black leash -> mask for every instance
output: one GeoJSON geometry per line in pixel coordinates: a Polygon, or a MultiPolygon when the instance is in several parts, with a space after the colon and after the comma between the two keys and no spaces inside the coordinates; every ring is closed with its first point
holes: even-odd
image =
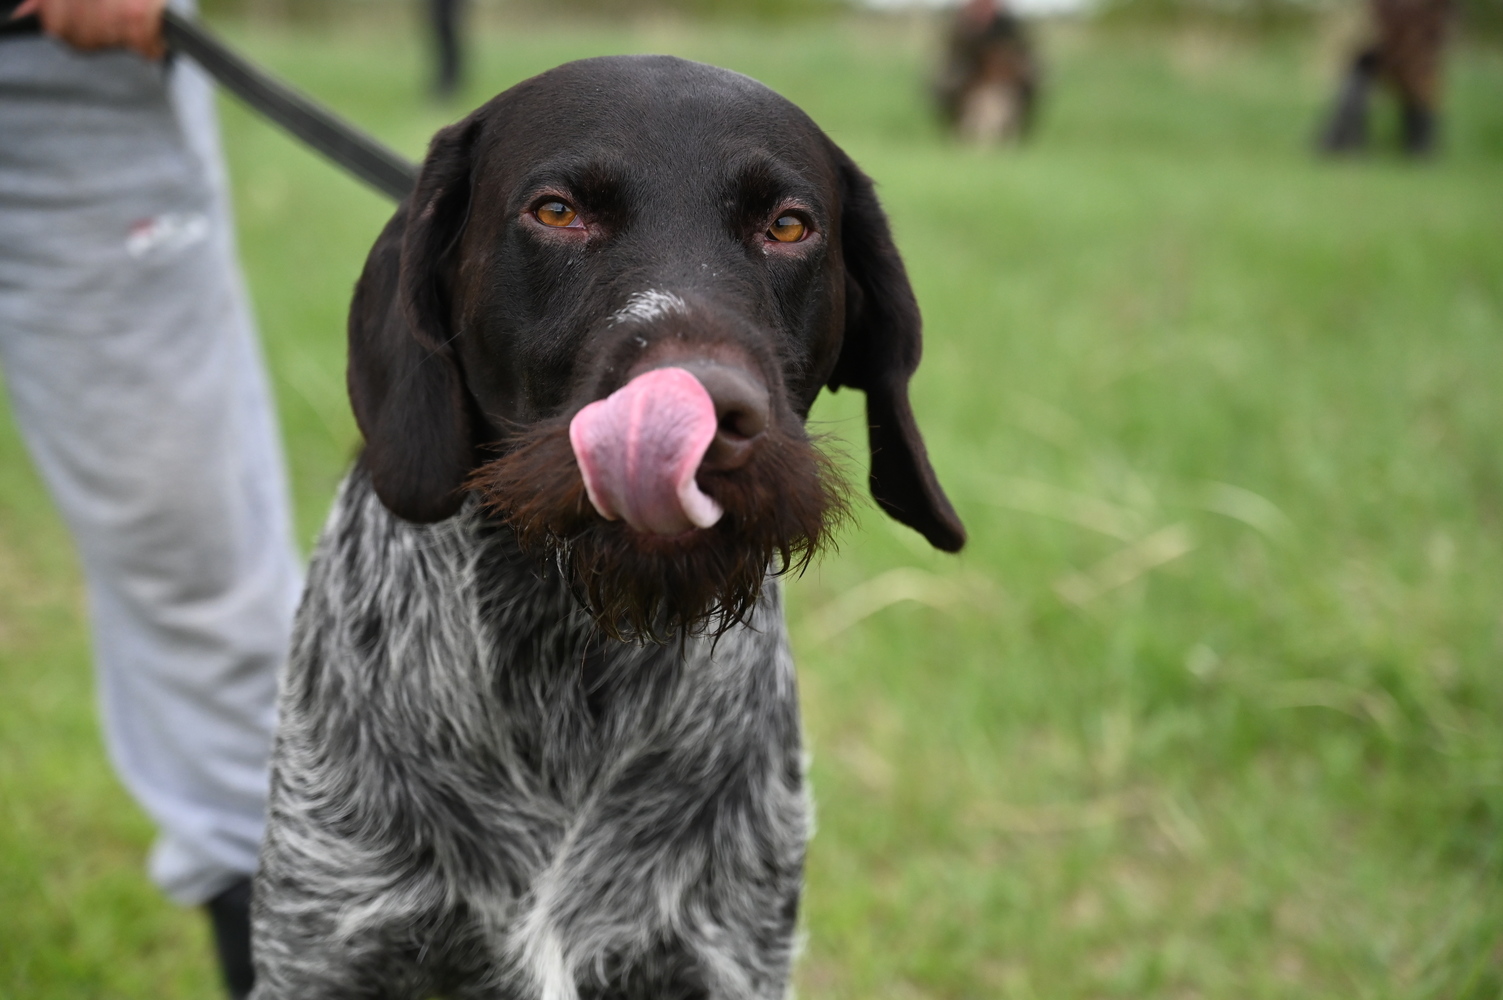
{"type": "MultiPolygon", "coordinates": [[[[164,12],[163,33],[170,48],[193,59],[227,90],[315,150],[377,190],[400,202],[416,186],[417,166],[335,115],[331,111],[256,67],[226,46],[195,20],[170,10],[164,12]]],[[[20,0],[0,0],[0,31],[6,34],[31,33],[40,29],[35,18],[7,21],[9,12],[19,6],[20,0]]]]}
{"type": "Polygon", "coordinates": [[[241,100],[344,169],[399,202],[415,187],[418,167],[304,95],[267,74],[231,50],[192,19],[169,10],[164,13],[163,33],[170,47],[190,57],[221,84],[241,100]]]}

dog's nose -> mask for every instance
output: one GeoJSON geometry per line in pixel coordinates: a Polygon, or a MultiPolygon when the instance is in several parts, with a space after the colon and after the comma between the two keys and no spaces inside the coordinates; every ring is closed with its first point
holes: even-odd
{"type": "Polygon", "coordinates": [[[717,472],[740,468],[750,459],[770,421],[770,394],[762,380],[748,370],[718,362],[678,362],[673,366],[685,368],[704,386],[714,405],[717,422],[717,430],[700,467],[717,472]]]}

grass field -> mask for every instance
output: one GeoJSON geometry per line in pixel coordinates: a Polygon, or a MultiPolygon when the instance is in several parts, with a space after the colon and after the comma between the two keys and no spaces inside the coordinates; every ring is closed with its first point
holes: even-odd
{"type": "MultiPolygon", "coordinates": [[[[928,122],[921,86],[932,38],[922,22],[817,23],[790,27],[585,27],[540,21],[491,27],[481,40],[474,100],[569,57],[662,50],[742,69],[798,101],[878,179],[926,316],[928,338],[915,401],[936,464],[972,534],[962,557],[942,557],[871,510],[791,596],[820,824],[810,857],[800,995],[815,1000],[1017,997],[1420,998],[1488,1000],[1503,996],[1503,129],[1503,54],[1468,48],[1452,63],[1449,152],[1436,164],[1314,162],[1305,147],[1329,86],[1329,49],[1300,40],[1254,42],[1207,34],[1101,35],[1070,27],[1048,34],[1049,88],[1037,141],[1015,155],[956,150],[928,122]]],[[[140,873],[151,830],[110,776],[96,730],[77,566],[7,417],[0,417],[0,997],[185,999],[215,995],[200,918],[161,901],[140,873]]],[[[224,109],[246,263],[275,378],[294,476],[301,541],[310,543],[356,439],[342,387],[343,317],[351,284],[388,207],[233,105],[224,109]]],[[[413,156],[450,113],[423,100],[415,29],[397,24],[302,36],[244,29],[231,32],[249,51],[413,156]]],[[[824,427],[860,443],[859,397],[842,393],[815,410],[824,427]]]]}

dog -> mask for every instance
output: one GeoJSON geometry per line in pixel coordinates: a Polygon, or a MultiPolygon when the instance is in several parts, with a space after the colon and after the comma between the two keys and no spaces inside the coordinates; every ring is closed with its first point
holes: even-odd
{"type": "Polygon", "coordinates": [[[1040,69],[1027,26],[1000,0],[968,0],[956,12],[933,92],[940,117],[959,139],[978,145],[996,145],[1020,142],[1031,128],[1038,98],[1040,69]]]}
{"type": "Polygon", "coordinates": [[[826,545],[846,506],[839,474],[803,427],[820,388],[855,387],[867,395],[872,493],[881,508],[946,552],[960,549],[966,533],[932,471],[906,392],[920,355],[920,314],[870,179],[796,106],[746,76],[674,58],[642,55],[572,62],[517,85],[435,136],[415,189],[377,239],[355,291],[349,322],[348,391],[366,445],[340,491],[314,556],[281,697],[268,827],[253,902],[257,1000],[477,998],[603,1000],[783,997],[788,984],[809,820],[794,673],[776,580],[826,545]]]}

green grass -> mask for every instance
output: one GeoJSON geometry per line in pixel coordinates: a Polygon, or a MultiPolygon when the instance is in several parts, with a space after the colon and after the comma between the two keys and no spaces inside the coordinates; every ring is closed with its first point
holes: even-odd
{"type": "MultiPolygon", "coordinates": [[[[792,588],[790,615],[800,661],[820,827],[810,855],[800,995],[811,998],[1391,997],[1481,1000],[1503,996],[1503,253],[1503,57],[1469,49],[1453,61],[1448,153],[1436,164],[1315,162],[1305,147],[1330,82],[1315,44],[1057,30],[1048,37],[1049,89],[1036,142],[1014,155],[957,150],[929,124],[920,85],[932,43],[922,24],[866,22],[767,27],[587,27],[539,22],[494,25],[483,38],[474,100],[567,58],[606,52],[668,51],[745,70],[798,101],[878,179],[927,318],[928,342],[914,397],[937,466],[972,534],[964,556],[942,557],[868,507],[836,553],[792,588]]],[[[80,589],[64,536],[7,422],[0,444],[0,996],[206,998],[214,988],[198,917],[162,903],[140,873],[150,829],[111,778],[96,737],[80,589]]],[[[349,288],[388,207],[239,109],[225,107],[245,256],[288,435],[302,541],[310,542],[356,439],[342,388],[342,326],[349,288]]],[[[413,31],[359,27],[313,37],[235,30],[246,49],[413,156],[448,113],[424,103],[413,31]]],[[[815,410],[823,427],[860,442],[859,397],[842,393],[815,410]]]]}

